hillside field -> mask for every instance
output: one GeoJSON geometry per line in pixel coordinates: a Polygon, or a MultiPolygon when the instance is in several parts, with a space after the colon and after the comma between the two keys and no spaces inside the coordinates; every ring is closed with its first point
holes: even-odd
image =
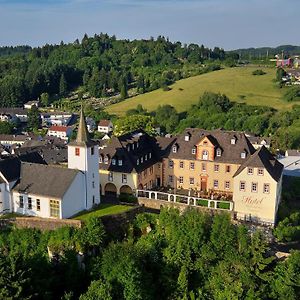
{"type": "Polygon", "coordinates": [[[232,101],[245,102],[251,105],[266,105],[281,110],[288,109],[295,103],[286,103],[282,98],[284,91],[276,87],[273,79],[275,78],[276,68],[246,67],[239,67],[237,68],[229,68],[181,80],[172,85],[170,91],[157,90],[141,95],[136,96],[119,103],[107,107],[106,109],[110,114],[123,115],[129,109],[135,108],[139,104],[150,111],[154,110],[160,105],[169,104],[173,106],[179,111],[185,111],[193,104],[197,103],[200,95],[207,91],[226,94],[232,101]],[[267,74],[259,76],[252,75],[252,72],[257,69],[263,69],[267,74]]]}

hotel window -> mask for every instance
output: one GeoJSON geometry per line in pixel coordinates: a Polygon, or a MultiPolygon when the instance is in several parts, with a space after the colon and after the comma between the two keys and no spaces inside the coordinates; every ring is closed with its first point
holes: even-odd
{"type": "Polygon", "coordinates": [[[219,183],[218,180],[214,180],[213,183],[214,188],[217,189],[219,187],[219,183]]]}
{"type": "Polygon", "coordinates": [[[208,160],[209,156],[209,154],[207,150],[203,150],[202,153],[202,159],[204,160],[208,160]]]}
{"type": "Polygon", "coordinates": [[[152,165],[149,170],[150,174],[153,174],[153,171],[154,169],[152,165]]]}
{"type": "Polygon", "coordinates": [[[116,159],[112,159],[112,165],[116,165],[116,159]]]}
{"type": "Polygon", "coordinates": [[[230,165],[226,165],[226,171],[228,174],[231,170],[230,165]]]}
{"type": "Polygon", "coordinates": [[[216,154],[217,157],[220,157],[221,155],[221,149],[217,149],[216,154]]]}
{"type": "Polygon", "coordinates": [[[36,199],[36,207],[37,211],[40,211],[41,208],[40,203],[40,199],[36,199]]]}
{"type": "Polygon", "coordinates": [[[127,183],[127,174],[122,174],[122,183],[127,183]]]}
{"type": "Polygon", "coordinates": [[[184,162],[182,161],[180,161],[179,165],[182,170],[184,167],[184,162]]]}
{"type": "Polygon", "coordinates": [[[75,151],[75,156],[80,156],[80,148],[77,148],[76,146],[75,151]]]}
{"type": "Polygon", "coordinates": [[[214,166],[214,172],[219,172],[219,166],[220,165],[216,164],[214,166]]]}
{"type": "Polygon", "coordinates": [[[270,184],[264,184],[263,189],[263,193],[270,193],[270,184]]]}
{"type": "Polygon", "coordinates": [[[95,188],[95,182],[93,180],[92,184],[92,188],[95,188]]]}
{"type": "Polygon", "coordinates": [[[102,163],[103,162],[103,158],[101,154],[99,157],[99,162],[102,163]]]}
{"type": "Polygon", "coordinates": [[[264,169],[259,168],[258,171],[258,175],[263,176],[264,174],[264,169]]]}
{"type": "Polygon", "coordinates": [[[230,188],[230,182],[229,181],[225,181],[225,186],[224,184],[225,190],[231,189],[230,188]]]}
{"type": "Polygon", "coordinates": [[[246,153],[245,152],[241,152],[241,158],[244,159],[246,158],[246,153]]]}
{"type": "Polygon", "coordinates": [[[60,204],[59,200],[50,200],[50,217],[59,218],[60,216],[60,204]]]}
{"type": "Polygon", "coordinates": [[[173,176],[171,175],[169,175],[168,180],[169,183],[173,183],[173,176]]]}
{"type": "Polygon", "coordinates": [[[202,172],[206,172],[207,168],[206,170],[206,163],[202,163],[202,172]]]}
{"type": "Polygon", "coordinates": [[[173,153],[176,153],[177,151],[177,146],[175,144],[173,147],[173,153]]]}
{"type": "Polygon", "coordinates": [[[191,162],[190,165],[190,169],[193,170],[195,169],[195,163],[191,162]]]}
{"type": "Polygon", "coordinates": [[[118,160],[118,166],[122,166],[123,163],[122,160],[118,160]]]}
{"type": "Polygon", "coordinates": [[[174,161],[173,160],[169,160],[169,168],[173,168],[174,166],[174,161]]]}
{"type": "Polygon", "coordinates": [[[30,197],[28,197],[28,201],[27,206],[28,204],[28,209],[32,209],[32,198],[30,197]]]}
{"type": "Polygon", "coordinates": [[[257,183],[253,183],[253,181],[251,187],[251,192],[257,192],[257,188],[258,184],[257,183]]]}
{"type": "Polygon", "coordinates": [[[20,195],[19,198],[19,207],[22,208],[24,207],[24,200],[23,196],[20,195]]]}
{"type": "Polygon", "coordinates": [[[94,147],[91,147],[91,155],[94,155],[94,147]]]}
{"type": "Polygon", "coordinates": [[[112,182],[113,180],[113,174],[111,171],[108,175],[108,181],[112,182]]]}
{"type": "Polygon", "coordinates": [[[253,168],[248,167],[248,175],[253,175],[253,168]]]}
{"type": "Polygon", "coordinates": [[[189,179],[190,185],[194,185],[194,177],[190,177],[189,179]]]}
{"type": "Polygon", "coordinates": [[[193,147],[192,149],[192,153],[193,155],[196,154],[196,147],[193,147]]]}
{"type": "Polygon", "coordinates": [[[246,185],[247,184],[243,181],[240,181],[240,191],[245,191],[246,185]]]}
{"type": "Polygon", "coordinates": [[[182,184],[183,184],[183,176],[179,176],[179,183],[182,184]]]}

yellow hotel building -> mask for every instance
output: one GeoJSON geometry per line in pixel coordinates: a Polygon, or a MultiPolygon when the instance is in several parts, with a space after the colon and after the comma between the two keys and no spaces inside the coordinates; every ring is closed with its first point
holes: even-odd
{"type": "Polygon", "coordinates": [[[141,131],[134,132],[120,137],[113,137],[105,148],[100,151],[100,173],[101,191],[103,195],[118,195],[122,193],[132,193],[138,189],[148,190],[155,189],[162,189],[175,194],[184,192],[205,199],[225,199],[232,202],[236,218],[274,225],[281,194],[282,174],[283,167],[264,146],[256,150],[243,132],[216,130],[210,131],[199,129],[191,128],[186,130],[181,134],[170,138],[160,137],[154,138],[141,131]]]}

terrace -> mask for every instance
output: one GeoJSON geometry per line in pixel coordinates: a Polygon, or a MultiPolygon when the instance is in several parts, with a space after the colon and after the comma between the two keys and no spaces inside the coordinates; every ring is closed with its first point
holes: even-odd
{"type": "Polygon", "coordinates": [[[192,190],[160,188],[156,190],[136,190],[136,196],[155,200],[159,200],[195,206],[208,207],[206,208],[214,209],[227,210],[232,211],[233,209],[232,193],[226,192],[208,191],[207,193],[192,190]]]}

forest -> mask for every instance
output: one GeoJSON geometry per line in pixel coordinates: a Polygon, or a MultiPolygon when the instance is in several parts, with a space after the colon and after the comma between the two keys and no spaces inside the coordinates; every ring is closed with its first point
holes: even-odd
{"type": "Polygon", "coordinates": [[[128,89],[134,87],[140,93],[167,86],[177,80],[204,72],[202,67],[203,61],[223,61],[227,59],[231,60],[236,58],[236,54],[226,54],[224,50],[217,47],[211,49],[195,44],[183,45],[179,42],[172,42],[161,36],[156,39],[152,38],[145,40],[119,40],[114,36],[101,33],[92,37],[84,36],[81,41],[77,40],[72,43],[56,45],[45,45],[41,47],[31,48],[27,46],[5,47],[0,47],[0,107],[17,107],[32,99],[37,99],[43,94],[47,93],[51,99],[57,99],[80,87],[80,93],[87,93],[92,97],[104,97],[117,94],[124,98],[128,97],[128,89]]]}
{"type": "Polygon", "coordinates": [[[300,298],[300,251],[292,251],[290,256],[284,260],[276,259],[262,231],[257,230],[251,234],[244,225],[233,225],[228,214],[218,214],[213,216],[190,209],[183,214],[174,209],[163,209],[159,215],[146,213],[137,215],[135,220],[122,229],[122,234],[106,232],[100,220],[94,217],[90,218],[82,228],[63,227],[51,232],[32,229],[17,229],[13,227],[0,231],[0,299],[65,299],[96,300],[124,299],[128,300],[147,299],[186,299],[193,300],[200,299],[274,299],[291,300],[300,298]]]}

